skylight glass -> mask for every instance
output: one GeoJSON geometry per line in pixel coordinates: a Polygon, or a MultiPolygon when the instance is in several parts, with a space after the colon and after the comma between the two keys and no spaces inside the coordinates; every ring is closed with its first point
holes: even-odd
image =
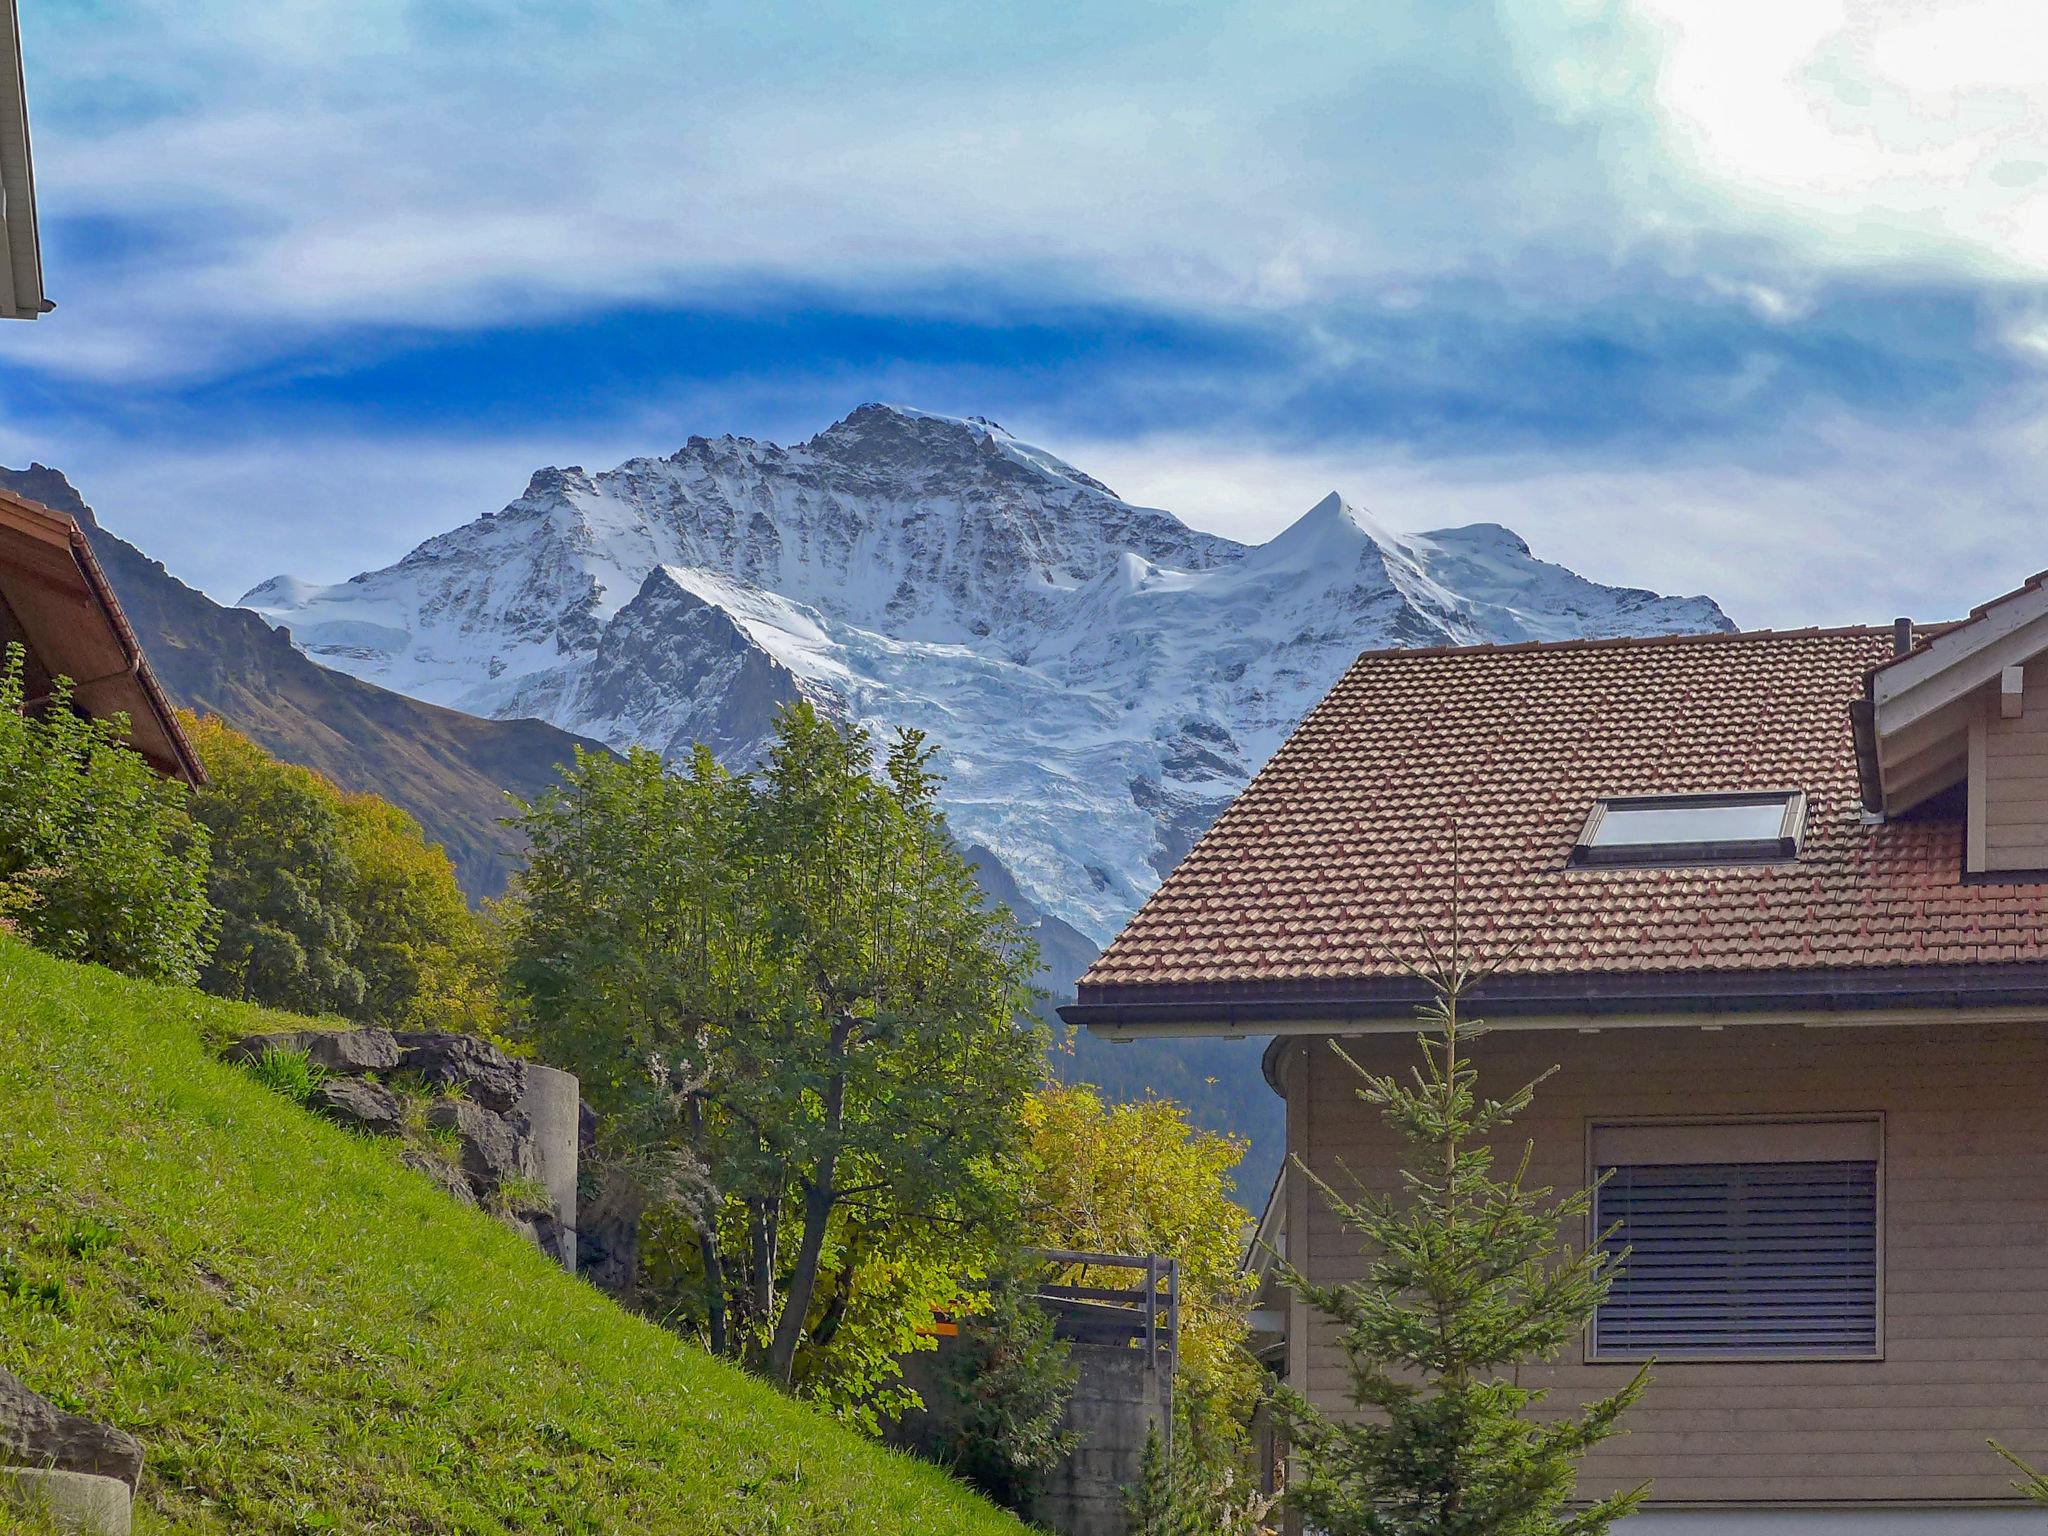
{"type": "Polygon", "coordinates": [[[1740,862],[1791,858],[1797,854],[1804,821],[1805,800],[1798,790],[1755,793],[1608,797],[1596,803],[1573,851],[1573,863],[1592,864],[1740,862]]]}

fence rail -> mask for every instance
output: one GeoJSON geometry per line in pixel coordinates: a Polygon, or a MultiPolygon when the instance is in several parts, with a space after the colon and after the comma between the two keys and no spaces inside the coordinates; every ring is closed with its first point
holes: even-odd
{"type": "Polygon", "coordinates": [[[1181,1295],[1178,1259],[1155,1254],[1138,1256],[1062,1250],[1041,1250],[1038,1255],[1057,1275],[1073,1275],[1073,1280],[1048,1280],[1037,1286],[1037,1299],[1053,1316],[1056,1336],[1076,1342],[1141,1346],[1153,1354],[1164,1353],[1169,1374],[1177,1369],[1181,1295]],[[1121,1287],[1093,1282],[1096,1268],[1133,1274],[1132,1282],[1121,1287]]]}

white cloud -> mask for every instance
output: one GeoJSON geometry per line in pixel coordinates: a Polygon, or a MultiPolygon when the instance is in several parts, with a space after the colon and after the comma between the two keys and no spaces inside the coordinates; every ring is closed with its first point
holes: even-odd
{"type": "Polygon", "coordinates": [[[1633,0],[1661,42],[1652,92],[1666,150],[1676,167],[1736,201],[1730,221],[1762,217],[1823,265],[1870,260],[1970,265],[2034,279],[2048,273],[2048,73],[2041,68],[2042,13],[2035,0],[1723,0],[1633,0]]]}
{"type": "Polygon", "coordinates": [[[316,4],[309,0],[127,0],[34,17],[28,38],[44,202],[49,215],[164,219],[162,248],[109,269],[51,272],[63,310],[14,353],[36,367],[115,380],[209,372],[286,335],[357,322],[469,327],[628,301],[714,302],[735,283],[772,280],[859,291],[972,275],[1067,294],[1217,311],[1310,307],[1474,270],[1500,276],[1524,250],[1578,254],[1583,272],[1647,250],[1683,269],[1726,233],[1789,242],[1797,261],[1719,276],[1771,305],[1809,268],[1872,260],[1937,261],[2048,275],[2048,78],[2028,58],[2036,0],[1718,0],[1507,0],[1499,12],[1389,3],[1366,26],[1313,0],[1249,0],[1163,15],[1137,1],[1015,14],[937,0],[874,9],[606,0],[577,5],[316,4]]]}

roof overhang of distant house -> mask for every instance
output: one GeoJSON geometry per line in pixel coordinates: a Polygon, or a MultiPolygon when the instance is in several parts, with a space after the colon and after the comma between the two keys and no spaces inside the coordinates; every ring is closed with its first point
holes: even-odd
{"type": "Polygon", "coordinates": [[[1902,629],[1897,655],[1867,673],[1864,697],[1852,706],[1860,783],[1867,809],[1891,817],[1908,811],[1968,778],[1972,721],[1995,691],[1999,710],[2010,718],[2022,709],[2025,664],[2048,653],[2048,573],[2041,573],[2018,588],[1973,610],[1967,620],[1934,628],[1912,643],[1910,632],[1902,629]]]}
{"type": "Polygon", "coordinates": [[[54,307],[45,295],[37,224],[22,53],[16,0],[0,0],[0,318],[35,318],[54,307]]]}
{"type": "Polygon", "coordinates": [[[90,718],[126,717],[128,744],[162,774],[196,785],[205,782],[204,769],[149,667],[141,647],[81,529],[70,517],[0,490],[0,645],[18,643],[26,650],[30,704],[47,695],[54,678],[71,679],[73,707],[90,718]]]}

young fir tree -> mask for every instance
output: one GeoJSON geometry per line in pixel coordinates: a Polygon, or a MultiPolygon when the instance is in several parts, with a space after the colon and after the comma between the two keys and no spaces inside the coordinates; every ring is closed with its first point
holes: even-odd
{"type": "Polygon", "coordinates": [[[1149,1426],[1138,1481],[1124,1488],[1125,1536],[1276,1536],[1276,1526],[1270,1522],[1279,1499],[1263,1493],[1240,1468],[1179,1449],[1169,1456],[1157,1423],[1149,1426]]]}
{"type": "Polygon", "coordinates": [[[1279,1406],[1296,1458],[1288,1497],[1326,1536],[1597,1536],[1641,1503],[1648,1485],[1573,1507],[1577,1464],[1590,1447],[1618,1431],[1618,1421],[1648,1385],[1647,1365],[1622,1388],[1574,1413],[1537,1412],[1545,1393],[1520,1384],[1521,1367],[1553,1358],[1588,1325],[1621,1256],[1570,1247],[1562,1234],[1584,1226],[1593,1192],[1560,1195],[1528,1183],[1529,1149],[1506,1178],[1498,1174],[1490,1142],[1530,1106],[1541,1077],[1500,1100],[1482,1095],[1468,1048],[1483,1026],[1460,1015],[1461,1000],[1481,978],[1455,944],[1449,957],[1433,948],[1424,977],[1436,996],[1422,1011],[1421,1063],[1407,1079],[1370,1072],[1332,1045],[1362,1081],[1358,1093],[1407,1144],[1398,1193],[1340,1193],[1297,1160],[1295,1165],[1364,1243],[1370,1266],[1363,1280],[1319,1285],[1283,1262],[1280,1272],[1310,1307],[1335,1324],[1348,1367],[1353,1415],[1340,1418],[1283,1389],[1279,1406]]]}

